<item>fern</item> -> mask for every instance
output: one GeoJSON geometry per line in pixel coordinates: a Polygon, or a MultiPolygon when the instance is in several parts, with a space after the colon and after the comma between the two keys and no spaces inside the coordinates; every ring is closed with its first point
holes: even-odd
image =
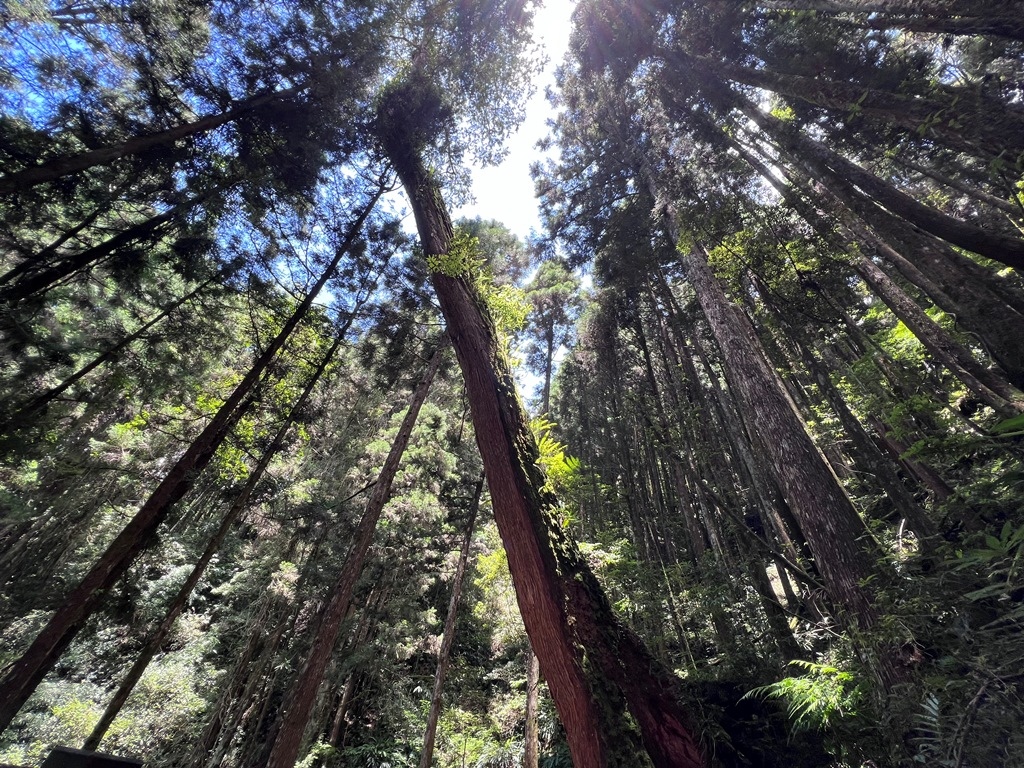
{"type": "Polygon", "coordinates": [[[774,683],[751,690],[741,698],[753,697],[778,699],[786,704],[788,714],[798,729],[826,729],[836,718],[855,717],[861,694],[854,675],[833,666],[798,660],[789,662],[791,666],[803,667],[807,674],[797,677],[788,677],[774,683]]]}

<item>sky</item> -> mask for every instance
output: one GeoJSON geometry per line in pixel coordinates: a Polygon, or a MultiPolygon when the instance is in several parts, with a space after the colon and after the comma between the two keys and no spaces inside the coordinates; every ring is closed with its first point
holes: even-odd
{"type": "Polygon", "coordinates": [[[529,171],[530,165],[543,157],[534,145],[548,134],[546,122],[552,110],[545,97],[546,86],[554,84],[554,69],[561,61],[567,48],[571,25],[570,19],[576,0],[545,0],[545,4],[537,13],[534,24],[535,38],[543,47],[548,63],[542,76],[536,81],[536,90],[526,106],[526,117],[518,131],[507,143],[509,152],[504,162],[497,166],[472,169],[473,194],[477,202],[462,207],[455,211],[453,218],[472,218],[495,219],[503,223],[516,235],[524,239],[532,229],[540,230],[537,202],[534,196],[534,188],[529,171]]]}

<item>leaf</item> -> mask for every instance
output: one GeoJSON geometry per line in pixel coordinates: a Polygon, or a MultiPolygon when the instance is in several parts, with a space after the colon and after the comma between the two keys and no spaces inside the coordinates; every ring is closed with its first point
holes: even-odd
{"type": "Polygon", "coordinates": [[[993,433],[1004,435],[1011,432],[1024,431],[1024,414],[1020,414],[1003,421],[995,425],[992,429],[993,433]]]}

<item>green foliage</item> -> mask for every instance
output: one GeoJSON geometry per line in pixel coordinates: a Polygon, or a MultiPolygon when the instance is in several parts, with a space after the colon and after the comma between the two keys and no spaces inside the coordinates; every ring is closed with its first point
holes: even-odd
{"type": "Polygon", "coordinates": [[[753,689],[744,696],[782,700],[786,704],[789,716],[799,728],[812,729],[825,729],[835,724],[839,718],[856,718],[864,695],[863,687],[854,674],[829,665],[794,659],[789,664],[803,669],[806,674],[796,677],[788,677],[771,684],[753,689]]]}
{"type": "Polygon", "coordinates": [[[427,265],[429,270],[452,278],[465,277],[472,279],[477,276],[485,262],[479,252],[479,238],[471,236],[461,228],[455,230],[447,253],[427,256],[427,265]]]}
{"type": "MultiPolygon", "coordinates": [[[[542,416],[531,420],[530,426],[536,440],[539,452],[538,464],[544,472],[547,479],[546,487],[560,497],[571,498],[580,483],[582,465],[579,459],[566,453],[566,446],[554,438],[552,434],[557,425],[542,416]]],[[[569,519],[565,518],[562,525],[568,525],[569,519]]]]}

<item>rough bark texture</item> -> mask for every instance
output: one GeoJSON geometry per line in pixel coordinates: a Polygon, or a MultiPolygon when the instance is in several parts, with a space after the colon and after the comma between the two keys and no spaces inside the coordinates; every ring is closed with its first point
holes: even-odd
{"type": "Polygon", "coordinates": [[[189,446],[129,523],[115,539],[80,583],[68,596],[22,656],[9,667],[0,684],[0,730],[6,728],[97,606],[105,593],[127,570],[136,557],[146,548],[175,503],[191,488],[199,474],[210,462],[218,448],[247,407],[258,382],[298,324],[306,316],[316,297],[356,238],[383,189],[381,187],[351,225],[346,239],[339,247],[335,258],[249,371],[194,442],[189,446]]]}
{"type": "Polygon", "coordinates": [[[757,442],[768,457],[770,465],[809,545],[834,602],[852,613],[860,627],[871,627],[875,615],[869,596],[859,584],[873,573],[872,561],[864,542],[867,532],[851,503],[811,440],[788,398],[783,393],[762,354],[742,323],[704,258],[697,251],[684,255],[688,276],[725,360],[727,376],[751,421],[757,442]]]}
{"type": "Polygon", "coordinates": [[[443,349],[437,349],[410,400],[408,409],[368,500],[355,535],[355,539],[327,606],[324,610],[305,664],[289,694],[278,732],[266,764],[267,768],[292,768],[297,760],[305,728],[315,703],[316,695],[330,661],[342,622],[348,610],[352,595],[371,545],[378,520],[390,496],[392,484],[409,441],[416,421],[443,356],[443,349]]]}
{"type": "MultiPolygon", "coordinates": [[[[471,276],[430,274],[464,377],[478,443],[490,489],[496,523],[505,546],[521,614],[565,728],[575,768],[637,765],[622,707],[625,702],[642,732],[643,744],[657,768],[694,768],[704,763],[677,698],[677,680],[652,657],[639,639],[616,620],[598,583],[574,545],[568,541],[552,516],[558,502],[547,489],[537,464],[538,453],[510,371],[471,276]]],[[[421,102],[422,94],[408,94],[396,89],[394,101],[384,104],[379,115],[378,134],[409,195],[426,257],[444,255],[451,249],[453,230],[438,186],[424,166],[419,151],[418,126],[408,126],[404,104],[421,102]]]]}
{"type": "Polygon", "coordinates": [[[475,489],[457,566],[452,585],[452,589],[435,676],[420,762],[420,768],[430,768],[432,760],[437,725],[441,710],[443,689],[449,665],[451,650],[454,643],[457,614],[461,596],[462,585],[466,570],[475,522],[485,479],[482,475],[475,489]]]}

